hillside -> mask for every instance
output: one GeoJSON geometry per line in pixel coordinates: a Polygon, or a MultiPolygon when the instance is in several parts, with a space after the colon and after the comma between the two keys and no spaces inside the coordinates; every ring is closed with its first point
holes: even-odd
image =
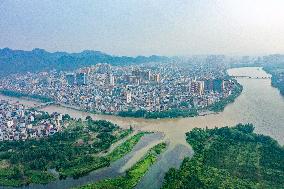
{"type": "Polygon", "coordinates": [[[73,70],[81,67],[93,65],[99,63],[108,63],[112,65],[121,65],[138,64],[152,62],[160,62],[170,60],[166,57],[153,55],[148,57],[144,56],[131,57],[123,56],[114,56],[104,53],[97,51],[86,50],[79,53],[55,52],[49,52],[42,49],[33,49],[32,51],[14,50],[7,48],[3,48],[5,49],[0,49],[0,75],[4,75],[13,73],[30,72],[44,71],[51,70],[73,70]]]}

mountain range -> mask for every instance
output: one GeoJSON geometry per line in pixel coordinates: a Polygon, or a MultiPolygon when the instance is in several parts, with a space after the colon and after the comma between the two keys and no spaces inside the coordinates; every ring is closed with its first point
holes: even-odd
{"type": "Polygon", "coordinates": [[[4,75],[14,73],[33,72],[55,70],[74,70],[79,68],[97,64],[98,63],[107,63],[113,65],[126,65],[146,63],[153,62],[161,62],[168,61],[170,58],[163,56],[158,56],[154,55],[146,57],[147,56],[128,57],[130,56],[115,56],[104,53],[99,51],[87,50],[78,53],[56,52],[49,52],[43,49],[36,48],[30,51],[18,50],[13,50],[8,48],[0,49],[0,75],[4,75]]]}

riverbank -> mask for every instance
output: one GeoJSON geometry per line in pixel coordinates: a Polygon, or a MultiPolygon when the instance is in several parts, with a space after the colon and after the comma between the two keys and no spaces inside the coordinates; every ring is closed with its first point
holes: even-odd
{"type": "Polygon", "coordinates": [[[158,157],[166,148],[166,143],[161,143],[156,145],[148,151],[144,157],[133,166],[133,167],[126,171],[126,175],[124,176],[118,177],[114,179],[108,179],[100,181],[95,183],[80,187],[79,189],[103,189],[107,188],[108,189],[117,188],[130,189],[134,188],[145,174],[150,167],[151,166],[157,161],[158,157]]]}
{"type": "Polygon", "coordinates": [[[272,75],[271,84],[271,85],[279,90],[282,96],[283,95],[284,97],[284,66],[280,67],[280,64],[279,67],[267,66],[263,68],[266,72],[272,75]]]}

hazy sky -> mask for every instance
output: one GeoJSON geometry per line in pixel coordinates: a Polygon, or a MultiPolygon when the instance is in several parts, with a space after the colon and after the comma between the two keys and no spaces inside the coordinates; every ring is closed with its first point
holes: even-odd
{"type": "Polygon", "coordinates": [[[0,48],[9,47],[13,49],[25,49],[29,50],[37,47],[46,49],[50,51],[62,51],[77,52],[85,49],[98,50],[117,55],[136,55],[140,54],[147,55],[151,54],[172,55],[215,54],[229,54],[233,55],[250,54],[284,53],[284,0],[88,0],[0,0],[0,48]]]}

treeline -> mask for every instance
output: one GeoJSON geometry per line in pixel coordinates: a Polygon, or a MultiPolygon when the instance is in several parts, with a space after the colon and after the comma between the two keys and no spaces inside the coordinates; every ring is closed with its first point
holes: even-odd
{"type": "Polygon", "coordinates": [[[138,118],[140,117],[148,119],[167,118],[187,117],[193,117],[198,115],[198,113],[196,109],[187,110],[177,109],[172,109],[170,110],[158,112],[149,112],[145,110],[132,111],[132,110],[120,112],[119,111],[118,115],[124,117],[134,117],[138,118]]]}
{"type": "Polygon", "coordinates": [[[22,98],[22,97],[27,98],[31,98],[37,100],[38,100],[45,103],[48,102],[53,102],[53,99],[48,97],[40,96],[42,95],[31,94],[23,93],[15,91],[9,90],[0,90],[0,93],[4,95],[13,97],[22,98]]]}
{"type": "Polygon", "coordinates": [[[266,66],[263,68],[264,70],[272,75],[271,84],[274,87],[278,88],[281,94],[284,95],[284,65],[278,65],[276,66],[266,66]]]}
{"type": "Polygon", "coordinates": [[[284,85],[283,78],[280,78],[280,77],[276,75],[272,75],[272,79],[271,82],[272,86],[278,88],[281,94],[284,95],[284,85]]]}
{"type": "Polygon", "coordinates": [[[187,142],[192,146],[195,153],[192,158],[185,158],[179,170],[171,168],[165,177],[163,189],[194,188],[204,189],[211,188],[284,188],[284,148],[280,146],[277,142],[270,137],[253,133],[254,127],[250,124],[240,124],[232,128],[227,127],[211,129],[202,129],[196,128],[186,134],[187,142]]]}
{"type": "Polygon", "coordinates": [[[110,145],[131,133],[131,130],[121,130],[118,126],[107,121],[95,121],[91,119],[87,119],[87,121],[78,121],[70,120],[69,126],[70,128],[62,132],[59,132],[50,137],[37,140],[17,141],[4,141],[0,143],[0,163],[6,162],[6,166],[0,166],[0,185],[17,186],[32,183],[46,183],[55,179],[54,175],[48,173],[47,169],[56,169],[61,179],[70,176],[76,178],[86,174],[98,168],[107,166],[110,164],[111,158],[96,156],[97,153],[107,150],[110,146],[110,145]]]}

